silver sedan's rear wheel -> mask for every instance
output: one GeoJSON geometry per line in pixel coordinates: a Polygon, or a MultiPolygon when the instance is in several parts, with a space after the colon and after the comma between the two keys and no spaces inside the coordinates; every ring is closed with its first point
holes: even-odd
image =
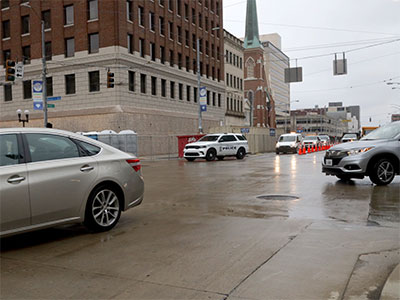
{"type": "Polygon", "coordinates": [[[395,169],[394,165],[392,161],[387,159],[379,159],[375,164],[370,174],[370,180],[374,183],[378,185],[385,185],[390,184],[393,180],[395,176],[395,169]]]}
{"type": "Polygon", "coordinates": [[[116,225],[120,217],[121,213],[120,199],[119,198],[118,193],[111,188],[104,186],[100,186],[93,191],[90,196],[87,205],[86,210],[85,221],[85,225],[90,229],[97,232],[110,230],[112,228],[116,225]]]}

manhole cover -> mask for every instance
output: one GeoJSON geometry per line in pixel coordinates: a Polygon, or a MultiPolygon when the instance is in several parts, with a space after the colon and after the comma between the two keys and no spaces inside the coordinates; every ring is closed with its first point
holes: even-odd
{"type": "Polygon", "coordinates": [[[296,196],[286,195],[263,195],[256,197],[263,200],[278,201],[285,201],[296,200],[300,198],[296,196]]]}

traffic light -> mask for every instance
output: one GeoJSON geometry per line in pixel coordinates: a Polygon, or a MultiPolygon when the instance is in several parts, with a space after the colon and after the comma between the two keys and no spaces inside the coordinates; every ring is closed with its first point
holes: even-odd
{"type": "Polygon", "coordinates": [[[10,60],[6,60],[6,78],[5,76],[6,81],[15,81],[15,62],[10,60]]]}
{"type": "Polygon", "coordinates": [[[114,73],[111,73],[109,70],[107,73],[107,88],[114,88],[114,73]]]}

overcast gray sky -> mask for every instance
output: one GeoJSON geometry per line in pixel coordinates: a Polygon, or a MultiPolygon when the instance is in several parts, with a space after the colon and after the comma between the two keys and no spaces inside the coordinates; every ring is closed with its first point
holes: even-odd
{"type": "MultiPolygon", "coordinates": [[[[291,83],[291,100],[299,100],[299,103],[292,103],[292,109],[313,107],[317,105],[322,107],[333,101],[341,101],[346,105],[361,105],[361,122],[362,126],[383,124],[389,122],[389,113],[400,113],[400,90],[400,85],[386,85],[383,81],[391,79],[395,82],[400,83],[400,0],[257,0],[258,17],[260,34],[277,33],[282,37],[282,50],[292,59],[298,58],[297,65],[303,67],[303,83],[291,83]],[[348,75],[334,76],[332,69],[334,54],[320,58],[300,59],[309,56],[342,52],[350,51],[345,55],[348,61],[348,75]],[[381,45],[353,51],[348,50],[370,46],[379,43],[387,43],[381,45]],[[368,122],[371,116],[372,122],[368,122]],[[399,89],[392,89],[393,86],[399,89]]],[[[245,27],[246,0],[224,0],[224,28],[238,37],[244,37],[245,27]]],[[[294,59],[290,65],[295,66],[294,59]]]]}

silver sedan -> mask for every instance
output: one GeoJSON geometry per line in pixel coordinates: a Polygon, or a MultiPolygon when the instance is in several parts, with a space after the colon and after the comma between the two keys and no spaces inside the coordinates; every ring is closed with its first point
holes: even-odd
{"type": "Polygon", "coordinates": [[[97,141],[69,132],[50,129],[20,128],[0,129],[0,226],[0,237],[62,224],[83,222],[91,231],[105,231],[114,227],[120,218],[121,212],[140,204],[143,200],[144,186],[140,161],[134,156],[97,141]]]}

